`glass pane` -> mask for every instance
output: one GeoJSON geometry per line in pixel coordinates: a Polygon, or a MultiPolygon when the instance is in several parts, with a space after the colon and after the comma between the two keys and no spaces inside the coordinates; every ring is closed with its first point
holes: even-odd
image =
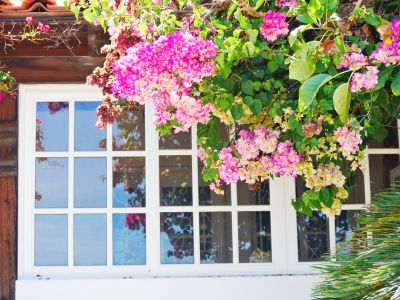
{"type": "Polygon", "coordinates": [[[350,193],[349,194],[349,198],[346,204],[364,204],[365,202],[364,176],[363,172],[357,169],[355,177],[353,182],[350,182],[352,189],[350,193]]]}
{"type": "Polygon", "coordinates": [[[145,207],[146,203],[145,198],[145,158],[141,157],[126,157],[122,158],[113,158],[113,207],[145,207]]]}
{"type": "Polygon", "coordinates": [[[369,144],[369,148],[399,148],[399,132],[397,124],[397,120],[394,120],[390,127],[385,127],[388,131],[388,135],[384,141],[373,141],[373,142],[369,144]]]}
{"type": "Polygon", "coordinates": [[[239,263],[259,263],[270,262],[272,261],[271,244],[271,229],[270,212],[263,211],[261,212],[238,212],[239,254],[239,263]]]}
{"type": "Polygon", "coordinates": [[[106,150],[107,141],[106,138],[106,130],[103,130],[96,128],[97,116],[96,114],[97,108],[102,102],[75,102],[75,150],[80,151],[91,151],[106,150]]]}
{"type": "Polygon", "coordinates": [[[191,156],[160,156],[160,198],[162,206],[188,206],[192,205],[192,177],[191,156]]]}
{"type": "Polygon", "coordinates": [[[113,151],[136,151],[145,150],[145,116],[143,108],[135,108],[135,110],[128,111],[124,110],[117,119],[113,125],[113,151]]]}
{"type": "Polygon", "coordinates": [[[68,245],[67,247],[68,234],[67,215],[35,215],[35,247],[34,254],[35,266],[66,266],[68,263],[68,245]]]}
{"type": "Polygon", "coordinates": [[[41,102],[37,103],[36,120],[36,151],[68,151],[68,130],[69,126],[68,124],[69,112],[68,108],[69,106],[68,102],[41,102]]]}
{"type": "Polygon", "coordinates": [[[181,132],[174,134],[164,136],[160,137],[159,142],[159,149],[191,149],[191,131],[187,132],[181,132]]]}
{"type": "Polygon", "coordinates": [[[161,255],[160,259],[162,264],[194,264],[193,232],[193,213],[161,213],[160,232],[161,255]]]}
{"type": "Polygon", "coordinates": [[[369,156],[369,167],[371,187],[371,195],[372,197],[378,192],[385,188],[388,188],[392,184],[400,180],[400,170],[399,155],[393,154],[386,154],[384,155],[374,154],[369,156]]]}
{"type": "Polygon", "coordinates": [[[199,176],[198,174],[199,186],[199,203],[201,206],[216,205],[216,206],[221,205],[230,205],[231,203],[231,187],[227,185],[224,186],[224,195],[220,195],[211,190],[208,183],[205,183],[202,178],[201,169],[202,167],[200,162],[199,164],[198,170],[199,176]]]}
{"type": "Polygon", "coordinates": [[[231,212],[200,212],[200,247],[201,263],[232,263],[232,229],[231,212]]]}
{"type": "Polygon", "coordinates": [[[335,218],[336,238],[336,242],[342,242],[347,238],[351,238],[353,235],[353,229],[357,228],[361,227],[360,226],[356,219],[359,215],[361,211],[348,211],[345,210],[341,211],[340,215],[335,218]]]}
{"type": "Polygon", "coordinates": [[[329,248],[329,231],[328,220],[326,216],[321,212],[313,212],[313,215],[311,217],[301,213],[297,213],[297,223],[298,245],[298,257],[300,262],[313,261],[318,261],[322,260],[321,256],[327,252],[329,248]]]}
{"type": "Polygon", "coordinates": [[[80,266],[91,265],[106,265],[107,261],[107,223],[106,214],[79,214],[74,216],[74,265],[80,266]]]}
{"type": "Polygon", "coordinates": [[[113,265],[142,265],[146,264],[146,218],[145,214],[113,214],[113,265]]]}
{"type": "Polygon", "coordinates": [[[74,202],[76,208],[96,208],[101,207],[105,208],[107,205],[107,194],[106,179],[107,167],[106,158],[75,158],[75,167],[74,171],[75,175],[75,182],[74,202]]]}
{"type": "Polygon", "coordinates": [[[266,181],[250,186],[244,182],[239,181],[237,185],[238,199],[238,205],[270,205],[270,194],[269,181],[266,181]]]}
{"type": "Polygon", "coordinates": [[[67,208],[68,204],[68,158],[36,158],[35,169],[35,208],[67,208]]]}

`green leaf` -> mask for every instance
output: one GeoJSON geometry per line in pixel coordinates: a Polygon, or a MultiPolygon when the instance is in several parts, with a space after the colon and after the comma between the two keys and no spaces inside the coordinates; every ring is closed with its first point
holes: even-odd
{"type": "Polygon", "coordinates": [[[333,95],[333,101],[335,110],[338,114],[341,121],[344,125],[347,121],[349,116],[349,112],[351,100],[351,94],[350,90],[349,83],[344,83],[339,86],[338,86],[333,95]]]}
{"type": "Polygon", "coordinates": [[[267,66],[269,71],[272,73],[278,70],[279,66],[279,63],[278,62],[274,60],[269,60],[267,66]]]}
{"type": "Polygon", "coordinates": [[[385,68],[383,71],[381,71],[378,77],[378,83],[374,90],[378,90],[384,87],[386,83],[390,77],[393,70],[393,66],[385,68]]]}
{"type": "Polygon", "coordinates": [[[304,111],[305,108],[309,107],[315,98],[321,86],[322,86],[332,78],[330,75],[326,74],[318,74],[306,80],[301,86],[299,90],[299,107],[300,111],[304,111]]]}
{"type": "Polygon", "coordinates": [[[253,81],[249,80],[244,82],[241,84],[242,91],[246,94],[249,95],[253,95],[254,89],[253,81]]]}
{"type": "Polygon", "coordinates": [[[313,23],[313,19],[310,16],[306,15],[299,15],[295,18],[300,22],[305,24],[309,24],[313,23]]]}
{"type": "Polygon", "coordinates": [[[248,32],[247,33],[249,37],[249,41],[254,44],[257,40],[258,32],[259,34],[258,30],[254,29],[250,29],[246,31],[248,32]]]}
{"type": "Polygon", "coordinates": [[[250,107],[251,106],[253,105],[254,101],[253,97],[249,96],[247,96],[243,98],[243,102],[250,107]]]}
{"type": "Polygon", "coordinates": [[[392,91],[395,96],[399,96],[400,94],[400,70],[396,75],[391,84],[391,89],[392,91]]]}
{"type": "Polygon", "coordinates": [[[261,112],[263,108],[262,102],[258,99],[254,99],[253,101],[253,105],[251,106],[250,107],[251,112],[256,115],[259,115],[261,112]]]}
{"type": "Polygon", "coordinates": [[[206,182],[216,179],[217,175],[217,171],[214,169],[208,169],[204,170],[204,171],[202,176],[204,181],[206,182]]]}
{"type": "Polygon", "coordinates": [[[243,116],[243,109],[241,105],[236,105],[232,107],[231,111],[232,115],[235,120],[240,120],[243,116]]]}
{"type": "Polygon", "coordinates": [[[310,59],[311,60],[297,60],[292,62],[289,66],[289,79],[301,81],[303,81],[307,79],[314,74],[315,70],[315,61],[310,59]]]}
{"type": "Polygon", "coordinates": [[[375,27],[381,25],[381,18],[378,16],[370,15],[368,15],[364,17],[364,21],[369,24],[375,27]]]}
{"type": "Polygon", "coordinates": [[[225,45],[222,39],[218,37],[214,37],[214,41],[219,48],[223,50],[228,50],[225,45]]]}
{"type": "Polygon", "coordinates": [[[330,194],[329,190],[328,190],[324,188],[319,191],[319,197],[323,204],[328,207],[331,207],[333,203],[333,200],[330,194]]]}

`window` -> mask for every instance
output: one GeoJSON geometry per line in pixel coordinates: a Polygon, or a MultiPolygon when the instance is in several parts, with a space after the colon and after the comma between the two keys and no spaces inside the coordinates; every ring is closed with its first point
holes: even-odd
{"type": "Polygon", "coordinates": [[[301,191],[292,178],[276,178],[251,188],[241,182],[226,188],[223,196],[214,194],[202,180],[201,171],[196,153],[196,132],[180,133],[170,137],[159,137],[152,123],[153,109],[150,105],[123,113],[115,123],[103,130],[95,129],[96,109],[102,96],[98,89],[82,85],[22,85],[20,89],[19,220],[19,279],[66,278],[128,278],[138,276],[166,276],[302,274],[317,272],[311,268],[328,250],[336,251],[336,243],[351,234],[351,230],[357,225],[354,218],[370,199],[370,191],[390,182],[399,176],[397,168],[387,169],[386,165],[393,166],[400,153],[400,148],[372,148],[367,151],[370,164],[365,176],[359,175],[349,204],[344,205],[342,214],[336,218],[329,218],[317,212],[311,217],[296,213],[290,203],[301,191]],[[376,172],[368,171],[378,167],[376,172]]]}
{"type": "Polygon", "coordinates": [[[285,234],[284,210],[286,199],[284,178],[265,182],[251,191],[244,183],[227,188],[224,196],[215,195],[203,181],[196,153],[196,132],[180,133],[170,137],[159,138],[151,121],[153,117],[152,107],[138,108],[123,113],[116,123],[102,131],[95,128],[96,109],[102,96],[97,89],[81,85],[27,85],[20,88],[20,215],[19,278],[115,277],[179,275],[245,275],[286,273],[285,234]]]}

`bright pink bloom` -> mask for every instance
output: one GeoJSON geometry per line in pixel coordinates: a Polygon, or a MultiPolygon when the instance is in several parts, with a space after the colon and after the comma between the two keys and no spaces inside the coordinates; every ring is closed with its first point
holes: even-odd
{"type": "Polygon", "coordinates": [[[287,141],[278,143],[276,152],[273,154],[272,159],[274,167],[274,174],[279,175],[288,175],[294,177],[298,176],[297,175],[296,165],[300,162],[301,157],[295,150],[292,145],[291,141],[287,141]]]}
{"type": "Polygon", "coordinates": [[[44,25],[42,31],[46,33],[50,32],[50,26],[48,25],[44,25]]]}
{"type": "Polygon", "coordinates": [[[368,66],[366,72],[364,73],[356,72],[358,73],[353,74],[351,85],[350,89],[352,93],[359,92],[364,88],[367,90],[371,90],[375,88],[378,83],[378,78],[379,70],[377,67],[373,66],[368,66]]]}
{"type": "Polygon", "coordinates": [[[400,19],[396,19],[395,21],[394,19],[391,25],[392,33],[392,40],[395,41],[399,41],[400,39],[400,19]]]}
{"type": "Polygon", "coordinates": [[[366,66],[368,61],[368,57],[360,53],[353,52],[342,56],[340,61],[338,65],[338,68],[345,68],[355,70],[357,70],[366,66]]]}
{"type": "Polygon", "coordinates": [[[298,4],[299,3],[295,0],[276,0],[276,6],[279,7],[296,7],[298,4]]]}
{"type": "Polygon", "coordinates": [[[38,22],[37,29],[39,30],[43,30],[44,24],[42,22],[38,22]]]}
{"type": "Polygon", "coordinates": [[[289,24],[284,20],[286,19],[284,15],[282,13],[271,10],[264,15],[264,21],[260,28],[260,32],[264,37],[267,41],[272,42],[276,41],[279,37],[287,35],[289,32],[289,28],[288,30],[289,24]]]}
{"type": "Polygon", "coordinates": [[[352,128],[350,128],[346,126],[347,127],[341,127],[337,129],[334,133],[334,135],[341,148],[340,149],[345,157],[349,156],[357,151],[360,144],[361,145],[362,144],[362,140],[359,131],[357,131],[352,128]]]}
{"type": "Polygon", "coordinates": [[[388,45],[386,45],[383,43],[380,44],[380,48],[374,51],[370,57],[371,59],[375,60],[380,63],[382,63],[388,66],[392,64],[396,64],[400,63],[400,41],[395,41],[388,45]]]}
{"type": "Polygon", "coordinates": [[[219,156],[219,157],[222,163],[222,165],[218,168],[219,174],[220,179],[224,181],[225,183],[230,184],[235,183],[240,179],[239,166],[239,161],[232,153],[233,150],[232,147],[224,148],[220,151],[219,156]]]}
{"type": "Polygon", "coordinates": [[[27,16],[29,17],[26,17],[25,21],[29,24],[32,24],[33,22],[33,17],[31,16],[27,16]]]}

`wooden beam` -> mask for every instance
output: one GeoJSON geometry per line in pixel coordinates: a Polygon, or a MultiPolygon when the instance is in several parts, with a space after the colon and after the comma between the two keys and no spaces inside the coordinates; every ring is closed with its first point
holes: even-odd
{"type": "Polygon", "coordinates": [[[94,68],[102,65],[104,61],[104,57],[75,56],[73,57],[60,57],[56,56],[48,57],[0,57],[0,60],[15,77],[18,83],[44,83],[49,82],[53,83],[58,82],[78,82],[83,83],[86,81],[86,77],[91,74],[94,68]]]}
{"type": "Polygon", "coordinates": [[[6,178],[0,178],[0,299],[9,300],[13,300],[14,296],[15,282],[17,274],[17,267],[16,256],[17,250],[16,245],[17,221],[16,214],[17,210],[16,185],[15,177],[8,177],[6,178]]]}

